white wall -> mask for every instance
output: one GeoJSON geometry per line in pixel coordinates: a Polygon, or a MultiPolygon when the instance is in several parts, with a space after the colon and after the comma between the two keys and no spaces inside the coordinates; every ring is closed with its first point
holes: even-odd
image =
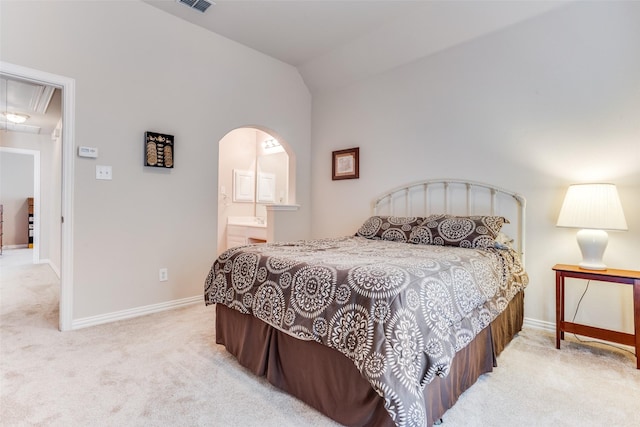
{"type": "Polygon", "coordinates": [[[3,246],[26,246],[28,242],[28,207],[27,198],[34,196],[34,161],[32,155],[4,151],[0,150],[0,202],[3,206],[3,246]]]}
{"type": "MultiPolygon", "coordinates": [[[[408,182],[429,178],[464,178],[494,184],[523,194],[528,199],[527,266],[531,278],[525,301],[525,317],[543,322],[555,322],[555,281],[551,267],[557,263],[578,263],[581,257],[575,239],[575,230],[554,227],[567,185],[579,182],[602,181],[617,183],[630,231],[611,234],[605,260],[611,267],[640,270],[640,58],[640,2],[579,2],[492,34],[468,42],[339,90],[314,93],[312,109],[313,237],[352,234],[370,213],[371,201],[385,191],[408,182]],[[331,150],[360,146],[360,180],[331,181],[331,150]]],[[[633,331],[631,286],[594,285],[583,301],[577,320],[603,327],[633,331]]],[[[568,288],[567,313],[572,313],[585,281],[568,288]]]]}
{"type": "Polygon", "coordinates": [[[217,226],[218,141],[232,129],[249,125],[265,126],[282,134],[297,154],[297,201],[303,206],[289,225],[303,238],[309,228],[310,96],[296,69],[182,21],[142,2],[84,1],[49,1],[41,2],[2,2],[0,18],[0,60],[76,79],[76,144],[99,149],[99,159],[75,158],[74,199],[74,320],[203,294],[204,279],[216,254],[217,226]],[[143,167],[143,139],[145,130],[175,135],[175,169],[161,170],[143,167]],[[113,181],[95,181],[95,165],[112,165],[113,181]],[[169,282],[158,282],[158,268],[169,268],[169,282]]]}

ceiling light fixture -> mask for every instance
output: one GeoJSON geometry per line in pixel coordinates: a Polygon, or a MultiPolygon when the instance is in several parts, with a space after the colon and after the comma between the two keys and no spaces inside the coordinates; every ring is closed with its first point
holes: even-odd
{"type": "Polygon", "coordinates": [[[18,124],[24,123],[31,116],[29,116],[25,114],[4,112],[3,115],[6,119],[7,120],[13,123],[18,124]]]}
{"type": "Polygon", "coordinates": [[[264,154],[274,154],[278,153],[283,152],[285,151],[283,146],[276,139],[272,138],[271,139],[267,139],[263,141],[262,142],[262,146],[264,154]]]}

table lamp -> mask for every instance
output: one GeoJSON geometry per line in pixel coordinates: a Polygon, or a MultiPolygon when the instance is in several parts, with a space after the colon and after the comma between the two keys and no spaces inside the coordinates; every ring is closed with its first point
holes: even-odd
{"type": "Polygon", "coordinates": [[[579,266],[584,269],[595,270],[603,270],[607,268],[602,259],[608,240],[608,233],[604,230],[628,230],[627,225],[616,187],[612,184],[596,183],[592,184],[576,184],[569,186],[557,222],[558,227],[580,228],[577,234],[577,239],[583,258],[579,266]]]}

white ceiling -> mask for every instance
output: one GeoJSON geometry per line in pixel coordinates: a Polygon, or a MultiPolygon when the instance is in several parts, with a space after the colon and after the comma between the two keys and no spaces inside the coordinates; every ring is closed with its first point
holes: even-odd
{"type": "Polygon", "coordinates": [[[0,116],[0,130],[5,130],[26,133],[49,135],[53,132],[61,118],[62,103],[60,90],[39,83],[31,82],[0,75],[0,112],[27,114],[29,117],[25,123],[17,125],[7,121],[4,116],[0,116]]]}
{"type": "MultiPolygon", "coordinates": [[[[369,77],[537,16],[564,5],[573,0],[306,0],[218,0],[204,13],[188,8],[174,0],[142,0],[147,3],[168,13],[296,67],[312,93],[322,90],[339,88],[358,80],[369,77]]],[[[26,124],[41,128],[37,133],[50,134],[60,118],[61,110],[60,91],[56,90],[46,113],[31,110],[24,105],[30,96],[26,91],[22,92],[26,99],[18,100],[14,89],[22,85],[6,85],[2,79],[2,110],[22,112],[32,116],[26,124]]]]}
{"type": "Polygon", "coordinates": [[[299,66],[340,46],[347,42],[373,30],[384,22],[410,12],[420,5],[417,1],[333,1],[287,0],[283,1],[247,0],[216,1],[205,13],[195,11],[173,0],[144,0],[145,2],[183,19],[295,66],[299,66]]]}
{"type": "Polygon", "coordinates": [[[374,75],[534,17],[566,4],[571,0],[412,0],[218,0],[203,14],[173,0],[142,0],[147,3],[182,19],[297,67],[310,90],[338,88],[354,81],[374,75]]]}

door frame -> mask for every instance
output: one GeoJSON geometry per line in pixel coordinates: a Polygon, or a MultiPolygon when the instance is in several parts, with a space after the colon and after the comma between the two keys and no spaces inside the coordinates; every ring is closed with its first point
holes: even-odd
{"type": "Polygon", "coordinates": [[[61,204],[61,259],[59,313],[59,330],[64,331],[72,330],[73,312],[73,265],[74,185],[74,157],[75,135],[75,79],[13,64],[6,62],[0,61],[0,73],[16,78],[35,82],[57,87],[62,89],[62,162],[61,169],[62,173],[61,204]]]}

